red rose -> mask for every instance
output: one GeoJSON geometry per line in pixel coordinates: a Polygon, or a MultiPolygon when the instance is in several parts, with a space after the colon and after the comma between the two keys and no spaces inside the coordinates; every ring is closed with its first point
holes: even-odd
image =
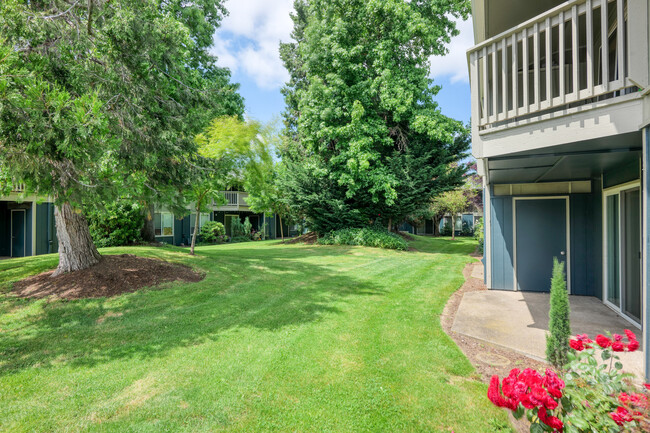
{"type": "Polygon", "coordinates": [[[599,346],[603,348],[607,348],[611,346],[612,342],[610,339],[601,334],[600,334],[596,336],[596,342],[599,346]]]}
{"type": "Polygon", "coordinates": [[[617,412],[612,412],[609,414],[612,419],[621,427],[624,423],[631,422],[633,419],[632,415],[630,414],[626,408],[622,407],[618,407],[616,411],[617,412]]]}
{"type": "Polygon", "coordinates": [[[625,329],[624,331],[627,337],[631,342],[631,340],[635,340],[637,339],[635,334],[630,330],[629,329],[625,329]]]}
{"type": "Polygon", "coordinates": [[[633,352],[637,350],[639,347],[639,342],[636,340],[630,340],[629,344],[627,345],[627,349],[629,352],[633,352]]]}
{"type": "Polygon", "coordinates": [[[490,401],[498,407],[507,408],[514,411],[519,403],[505,397],[501,394],[499,380],[498,375],[494,375],[491,379],[490,384],[488,390],[488,397],[490,401]]]}
{"type": "Polygon", "coordinates": [[[625,344],[620,341],[616,341],[611,344],[611,347],[614,352],[623,352],[625,349],[625,344]]]}
{"type": "Polygon", "coordinates": [[[614,341],[621,341],[623,340],[623,336],[619,334],[613,334],[613,337],[614,341]]]}
{"type": "Polygon", "coordinates": [[[577,351],[582,351],[584,350],[584,346],[582,341],[578,340],[573,340],[573,339],[569,341],[569,344],[571,348],[577,351]]]}
{"type": "Polygon", "coordinates": [[[562,421],[558,418],[554,416],[549,416],[546,409],[542,407],[538,410],[538,414],[539,420],[557,432],[563,432],[563,425],[562,421]]]}

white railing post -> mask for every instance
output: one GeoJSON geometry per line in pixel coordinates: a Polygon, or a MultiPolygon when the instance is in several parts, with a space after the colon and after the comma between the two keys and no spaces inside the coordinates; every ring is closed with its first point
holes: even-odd
{"type": "MultiPolygon", "coordinates": [[[[494,127],[497,122],[516,120],[520,117],[554,108],[565,109],[567,104],[579,101],[587,104],[591,98],[607,95],[620,96],[617,92],[636,83],[630,74],[636,64],[626,64],[626,57],[630,44],[626,43],[625,35],[626,21],[625,0],[611,0],[612,5],[608,5],[608,0],[571,0],[545,13],[481,43],[468,51],[472,81],[472,97],[476,107],[474,116],[480,129],[494,127]],[[616,23],[610,27],[608,11],[613,13],[612,7],[616,8],[616,23]],[[609,47],[609,36],[613,31],[616,38],[615,47],[609,47]],[[593,15],[600,7],[600,23],[593,15]],[[557,63],[553,59],[555,45],[558,49],[557,63]],[[610,59],[615,66],[613,75],[609,68],[610,59]],[[600,43],[595,37],[598,32],[602,34],[600,43]],[[583,49],[580,45],[581,40],[586,45],[583,49]],[[542,60],[542,47],[546,56],[542,60]],[[553,34],[556,25],[558,34],[553,34]],[[519,81],[520,73],[522,78],[521,85],[519,81]]],[[[647,80],[647,74],[637,73],[643,80],[647,80]]],[[[635,24],[639,27],[642,17],[635,24]]]]}

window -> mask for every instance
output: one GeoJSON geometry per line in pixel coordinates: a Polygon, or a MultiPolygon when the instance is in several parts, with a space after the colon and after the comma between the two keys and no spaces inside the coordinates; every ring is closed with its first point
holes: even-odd
{"type": "Polygon", "coordinates": [[[156,236],[173,236],[173,221],[174,219],[171,213],[164,212],[162,213],[154,213],[154,228],[156,236]]]}
{"type": "MultiPolygon", "coordinates": [[[[202,213],[201,215],[200,213],[199,230],[200,230],[206,222],[210,221],[210,214],[208,213],[202,213]]],[[[194,231],[196,218],[196,214],[191,214],[190,217],[190,233],[193,233],[194,231]]]]}

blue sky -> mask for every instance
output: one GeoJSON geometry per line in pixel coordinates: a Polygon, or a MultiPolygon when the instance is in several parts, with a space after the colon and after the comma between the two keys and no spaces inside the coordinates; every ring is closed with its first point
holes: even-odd
{"type": "MultiPolygon", "coordinates": [[[[240,91],[245,99],[247,114],[251,117],[264,122],[279,116],[285,107],[280,90],[288,76],[279,59],[278,48],[279,43],[289,41],[292,28],[292,22],[289,15],[292,10],[293,0],[227,0],[226,6],[230,12],[215,35],[215,45],[212,52],[218,56],[220,65],[231,69],[233,81],[241,85],[240,91]]],[[[431,59],[431,75],[437,84],[443,87],[436,99],[445,115],[466,122],[470,119],[470,95],[465,52],[473,43],[471,21],[457,23],[462,34],[453,39],[449,47],[450,53],[444,57],[435,57],[431,59]]]]}

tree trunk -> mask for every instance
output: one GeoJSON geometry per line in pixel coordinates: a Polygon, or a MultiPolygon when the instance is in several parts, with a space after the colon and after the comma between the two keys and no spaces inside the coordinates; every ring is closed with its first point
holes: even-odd
{"type": "Polygon", "coordinates": [[[440,216],[436,216],[433,218],[434,226],[433,224],[434,233],[434,237],[440,237],[440,224],[441,218],[440,216]]]}
{"type": "Polygon", "coordinates": [[[89,231],[88,223],[83,213],[72,208],[69,203],[64,203],[60,205],[56,205],[54,210],[59,250],[59,264],[53,276],[76,271],[88,268],[96,264],[101,260],[101,256],[94,244],[89,231]]]}
{"type": "Polygon", "coordinates": [[[194,231],[193,232],[190,251],[190,255],[194,255],[195,246],[199,228],[200,214],[200,208],[197,204],[195,223],[194,231]]]}
{"type": "Polygon", "coordinates": [[[155,210],[153,205],[147,204],[146,203],[144,211],[144,224],[141,231],[141,236],[145,242],[155,243],[156,241],[155,235],[154,218],[154,214],[155,210]]]}
{"type": "Polygon", "coordinates": [[[283,228],[281,215],[278,214],[280,224],[280,228],[281,234],[282,242],[284,242],[284,239],[283,228]]]}
{"type": "Polygon", "coordinates": [[[392,230],[392,217],[389,218],[389,219],[387,228],[390,233],[392,230]]]}
{"type": "Polygon", "coordinates": [[[452,240],[455,240],[455,224],[456,218],[457,218],[455,214],[452,214],[451,217],[451,222],[452,236],[452,240]]]}

